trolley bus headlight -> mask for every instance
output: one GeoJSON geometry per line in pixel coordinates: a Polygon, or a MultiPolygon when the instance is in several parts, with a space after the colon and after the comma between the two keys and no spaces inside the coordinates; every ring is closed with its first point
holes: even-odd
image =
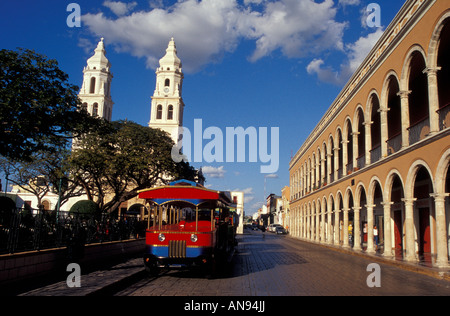
{"type": "Polygon", "coordinates": [[[162,233],[161,232],[158,236],[159,241],[162,242],[165,240],[165,235],[162,233]]]}
{"type": "Polygon", "coordinates": [[[191,234],[191,241],[193,242],[197,242],[198,238],[199,237],[195,234],[191,234]]]}

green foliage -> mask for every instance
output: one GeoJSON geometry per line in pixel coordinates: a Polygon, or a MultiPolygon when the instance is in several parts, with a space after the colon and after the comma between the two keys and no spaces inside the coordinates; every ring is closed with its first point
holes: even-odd
{"type": "Polygon", "coordinates": [[[69,211],[69,213],[74,214],[80,215],[84,217],[91,218],[95,218],[100,216],[101,215],[101,211],[96,203],[92,201],[88,200],[82,200],[77,202],[73,205],[69,211]]]}
{"type": "Polygon", "coordinates": [[[171,157],[171,151],[174,144],[168,134],[158,129],[154,129],[127,121],[118,121],[113,123],[104,122],[102,126],[94,132],[84,135],[78,139],[77,146],[69,160],[71,167],[72,173],[87,192],[89,199],[94,200],[104,212],[116,209],[120,203],[128,200],[138,195],[138,191],[154,186],[161,181],[165,182],[179,177],[182,173],[189,174],[195,172],[188,164],[180,165],[175,163],[171,157]]]}
{"type": "Polygon", "coordinates": [[[158,129],[154,129],[127,121],[119,121],[111,123],[103,122],[100,128],[93,132],[82,136],[78,141],[78,146],[68,161],[71,167],[71,173],[86,191],[89,198],[97,203],[103,211],[113,211],[122,203],[138,195],[138,191],[151,187],[161,182],[167,182],[171,180],[180,178],[193,179],[197,176],[197,171],[186,163],[176,164],[171,157],[171,151],[174,144],[168,134],[158,129]]]}
{"type": "Polygon", "coordinates": [[[77,95],[79,88],[68,83],[68,75],[59,69],[57,61],[49,59],[31,50],[23,49],[13,51],[2,49],[0,53],[0,154],[13,160],[21,160],[30,161],[33,153],[37,151],[47,151],[55,154],[62,148],[66,147],[71,137],[77,136],[90,130],[98,121],[88,115],[86,111],[79,110],[80,102],[77,95]]]}

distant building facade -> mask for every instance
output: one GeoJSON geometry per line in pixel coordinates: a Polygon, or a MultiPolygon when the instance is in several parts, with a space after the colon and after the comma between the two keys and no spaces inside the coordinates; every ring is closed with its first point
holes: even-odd
{"type": "Polygon", "coordinates": [[[239,222],[237,228],[237,234],[243,234],[244,222],[244,215],[245,217],[244,208],[244,192],[240,191],[232,191],[230,192],[232,199],[234,205],[235,203],[236,207],[236,213],[238,214],[239,218],[239,222]]]}
{"type": "Polygon", "coordinates": [[[450,233],[450,176],[449,172],[450,148],[450,1],[407,0],[404,5],[362,64],[343,89],[290,162],[290,231],[293,236],[307,240],[349,248],[370,253],[380,252],[387,257],[398,257],[407,261],[430,260],[434,266],[445,267],[449,266],[450,233]]]}

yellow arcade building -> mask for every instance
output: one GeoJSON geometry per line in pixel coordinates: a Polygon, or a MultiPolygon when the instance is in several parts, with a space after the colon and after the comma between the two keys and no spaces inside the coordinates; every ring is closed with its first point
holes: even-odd
{"type": "Polygon", "coordinates": [[[449,172],[450,152],[450,0],[407,0],[404,5],[361,65],[329,108],[290,162],[290,235],[301,239],[371,253],[380,253],[384,256],[412,262],[425,261],[437,267],[449,267],[450,221],[450,176],[449,172]]]}

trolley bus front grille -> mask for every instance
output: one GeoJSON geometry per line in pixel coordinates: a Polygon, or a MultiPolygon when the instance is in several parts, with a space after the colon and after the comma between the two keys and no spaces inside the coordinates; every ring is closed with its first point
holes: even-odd
{"type": "Polygon", "coordinates": [[[185,258],[186,256],[186,241],[174,240],[170,241],[169,242],[169,258],[185,258]]]}

